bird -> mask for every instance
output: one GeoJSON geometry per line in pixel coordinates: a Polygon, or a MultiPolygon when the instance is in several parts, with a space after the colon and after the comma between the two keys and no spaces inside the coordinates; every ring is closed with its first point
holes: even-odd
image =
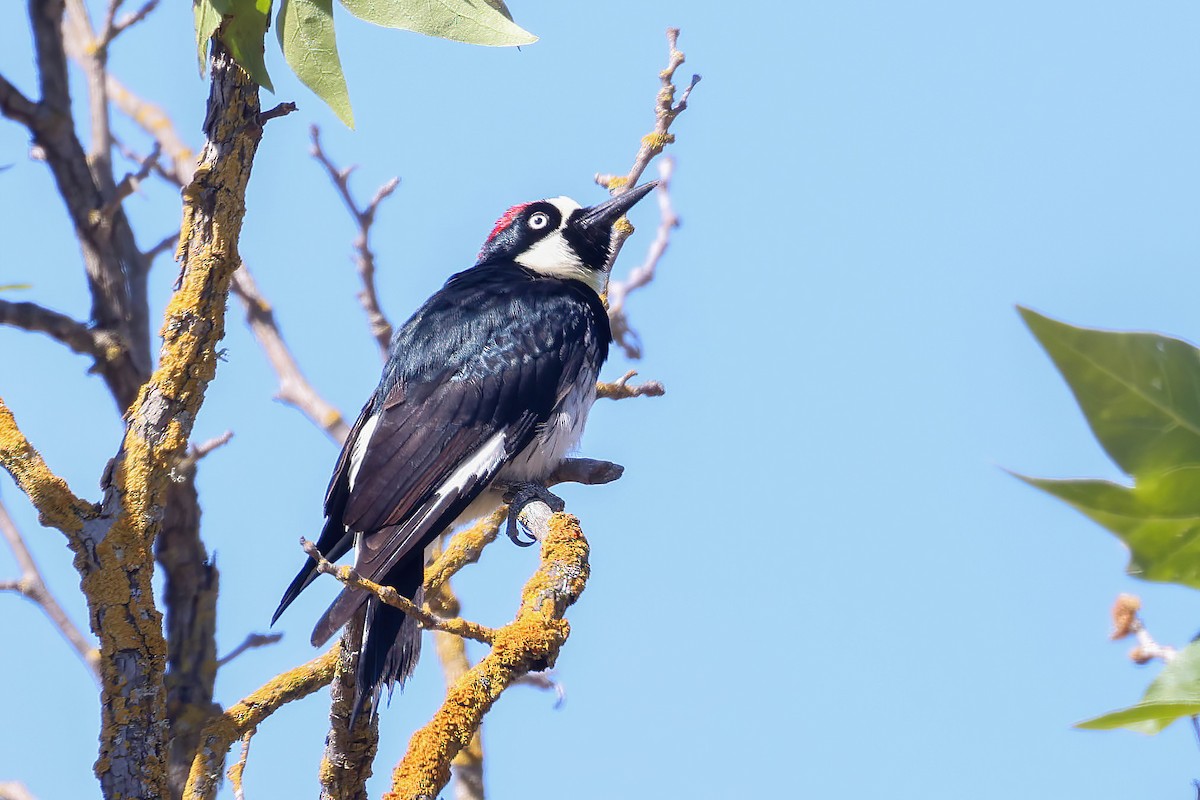
{"type": "MultiPolygon", "coordinates": [[[[651,181],[588,208],[564,196],[516,205],[502,215],[486,239],[473,266],[454,275],[393,334],[379,384],[364,405],[341,449],[324,500],[325,521],[315,547],[324,558],[335,562],[354,549],[354,568],[361,576],[394,589],[420,607],[426,547],[448,529],[510,501],[508,536],[522,545],[515,516],[523,505],[540,498],[559,511],[563,503],[545,488],[546,480],[578,443],[596,393],[596,382],[613,338],[601,294],[613,252],[613,224],[656,186],[651,181]]],[[[310,641],[322,646],[364,607],[351,722],[366,708],[377,715],[382,691],[404,685],[420,658],[421,631],[417,621],[367,592],[346,587],[317,621],[310,641]]],[[[271,625],[318,575],[317,564],[310,558],[285,590],[271,625]]]]}

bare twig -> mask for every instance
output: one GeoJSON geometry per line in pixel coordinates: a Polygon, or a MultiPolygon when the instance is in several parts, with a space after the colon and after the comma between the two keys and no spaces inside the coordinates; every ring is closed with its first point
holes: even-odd
{"type": "Polygon", "coordinates": [[[638,374],[635,370],[630,370],[617,381],[609,383],[602,382],[597,385],[597,397],[607,399],[625,399],[637,397],[658,397],[665,395],[665,390],[661,383],[654,381],[649,381],[636,385],[631,385],[627,382],[638,374]]]}
{"type": "Polygon", "coordinates": [[[35,796],[28,789],[24,784],[16,781],[8,781],[4,782],[0,782],[0,800],[36,800],[35,796]]]}
{"type": "Polygon", "coordinates": [[[79,656],[95,680],[99,681],[99,652],[93,644],[71,620],[45,584],[43,577],[24,540],[2,501],[0,501],[0,532],[4,537],[13,553],[21,572],[19,580],[2,582],[0,589],[15,591],[38,605],[79,656]]]}
{"type": "MultiPolygon", "coordinates": [[[[617,196],[636,184],[653,158],[661,153],[666,145],[674,142],[674,135],[668,131],[678,115],[686,109],[691,92],[700,80],[700,75],[693,75],[689,84],[680,95],[679,101],[675,102],[676,87],[673,82],[676,70],[685,62],[685,56],[677,47],[679,28],[668,28],[667,33],[669,52],[668,65],[660,74],[661,87],[656,97],[655,112],[656,121],[653,131],[642,138],[641,144],[630,171],[622,176],[599,174],[595,176],[596,182],[610,191],[613,196],[617,196]]],[[[617,228],[613,251],[613,261],[631,232],[632,225],[617,228]]]]}
{"type": "Polygon", "coordinates": [[[217,667],[224,666],[248,650],[264,647],[277,643],[284,637],[282,633],[263,634],[259,633],[252,633],[247,635],[246,639],[228,654],[217,660],[217,667]]]}
{"type": "Polygon", "coordinates": [[[176,130],[172,121],[160,107],[136,95],[109,72],[106,84],[108,94],[114,105],[147,133],[152,136],[172,162],[172,167],[163,169],[163,175],[180,187],[190,181],[195,167],[195,153],[183,140],[176,130]]]}
{"type": "Polygon", "coordinates": [[[93,47],[100,49],[106,49],[117,36],[134,25],[142,21],[158,7],[160,0],[148,0],[137,10],[126,15],[119,20],[115,18],[117,10],[123,4],[123,0],[110,0],[110,4],[102,32],[93,47]]]}
{"type": "Polygon", "coordinates": [[[246,314],[246,321],[279,378],[279,389],[276,397],[282,402],[299,410],[336,442],[341,443],[348,435],[350,430],[341,413],[321,396],[306,378],[284,340],[277,324],[270,304],[263,298],[244,262],[234,274],[231,290],[242,301],[246,314]]]}
{"type": "Polygon", "coordinates": [[[674,159],[666,156],[658,162],[659,182],[655,192],[657,198],[661,221],[643,263],[631,271],[623,281],[610,280],[607,293],[608,311],[614,339],[630,359],[639,359],[642,354],[640,338],[630,327],[625,309],[625,299],[632,291],[644,287],[653,280],[658,263],[668,247],[672,230],[679,226],[679,218],[675,213],[671,202],[670,185],[674,169],[674,159]]]}
{"type": "Polygon", "coordinates": [[[158,256],[166,252],[172,251],[178,246],[179,236],[179,231],[175,231],[162,239],[156,244],[147,250],[143,252],[143,259],[147,269],[158,256]]]}
{"type": "Polygon", "coordinates": [[[393,328],[380,308],[375,283],[375,257],[369,245],[369,233],[380,203],[394,192],[399,184],[399,178],[393,178],[381,186],[365,208],[360,208],[350,192],[348,181],[355,167],[339,169],[326,154],[321,145],[319,128],[314,124],[310,129],[312,143],[311,154],[325,169],[352,217],[358,226],[358,233],[354,242],[357,266],[363,288],[358,296],[367,317],[370,331],[378,346],[382,356],[386,358],[393,328]]]}
{"type": "Polygon", "coordinates": [[[95,363],[94,369],[99,370],[107,362],[121,353],[120,343],[113,335],[92,329],[83,323],[68,316],[31,302],[17,302],[0,300],[0,325],[7,325],[27,331],[46,334],[76,353],[92,357],[95,363]]]}
{"type": "Polygon", "coordinates": [[[269,121],[273,119],[282,117],[297,111],[297,105],[293,102],[281,102],[269,110],[261,112],[257,118],[259,125],[264,125],[269,121]]]}
{"type": "Polygon", "coordinates": [[[244,800],[243,776],[247,763],[251,740],[257,729],[252,727],[241,738],[242,745],[241,754],[237,762],[230,766],[226,773],[231,785],[235,800],[244,800]]]}
{"type": "Polygon", "coordinates": [[[545,691],[553,691],[555,695],[554,709],[560,709],[566,701],[566,691],[564,685],[559,681],[554,679],[552,669],[541,672],[532,672],[515,681],[515,685],[525,685],[545,691]]]}
{"type": "Polygon", "coordinates": [[[344,585],[369,592],[385,604],[398,609],[416,620],[423,628],[442,631],[484,643],[491,643],[495,632],[486,627],[460,618],[442,619],[403,596],[392,587],[379,584],[362,577],[352,567],[340,567],[330,562],[321,555],[315,544],[301,537],[301,548],[315,561],[318,573],[332,575],[344,585]]]}
{"type": "Polygon", "coordinates": [[[157,162],[161,153],[161,145],[156,142],[150,154],[142,160],[137,172],[127,173],[116,186],[112,195],[100,209],[97,224],[110,221],[123,201],[137,191],[141,182],[147,178],[157,162]]]}

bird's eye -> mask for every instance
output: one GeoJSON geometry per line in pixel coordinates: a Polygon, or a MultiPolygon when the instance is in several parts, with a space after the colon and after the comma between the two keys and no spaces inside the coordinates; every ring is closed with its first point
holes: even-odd
{"type": "Polygon", "coordinates": [[[550,221],[549,216],[543,212],[535,212],[529,219],[528,224],[531,229],[536,230],[540,230],[546,227],[550,221]]]}

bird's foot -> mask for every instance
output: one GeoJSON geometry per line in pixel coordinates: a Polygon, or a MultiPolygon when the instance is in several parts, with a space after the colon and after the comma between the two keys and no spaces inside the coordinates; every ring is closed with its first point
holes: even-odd
{"type": "Polygon", "coordinates": [[[519,483],[511,486],[504,496],[509,505],[507,528],[506,533],[515,545],[526,547],[535,544],[539,541],[528,528],[521,524],[518,517],[527,505],[536,501],[542,501],[555,513],[565,510],[565,502],[542,485],[534,483],[519,483]],[[522,538],[522,528],[528,537],[528,539],[522,538]]]}

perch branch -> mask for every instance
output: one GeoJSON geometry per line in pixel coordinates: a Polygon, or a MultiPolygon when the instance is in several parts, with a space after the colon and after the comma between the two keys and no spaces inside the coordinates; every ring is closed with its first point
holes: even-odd
{"type": "Polygon", "coordinates": [[[321,555],[315,544],[301,537],[301,545],[307,555],[314,560],[318,573],[331,575],[348,587],[367,591],[385,604],[402,611],[415,619],[422,627],[432,630],[438,630],[489,644],[493,640],[494,632],[490,628],[459,618],[441,619],[400,594],[392,587],[376,583],[361,576],[351,567],[340,567],[330,562],[321,555]]]}
{"type": "Polygon", "coordinates": [[[237,762],[230,766],[226,773],[231,785],[235,800],[244,800],[244,794],[243,777],[248,758],[251,740],[256,731],[254,727],[245,733],[241,739],[242,747],[240,756],[237,762]]]}
{"type": "Polygon", "coordinates": [[[332,679],[340,648],[336,646],[325,653],[306,663],[273,678],[257,690],[209,722],[204,731],[201,745],[195,756],[183,796],[185,800],[210,800],[215,796],[227,752],[234,743],[256,728],[283,705],[310,695],[329,683],[332,679]]]}
{"type": "Polygon", "coordinates": [[[381,186],[365,208],[360,208],[349,189],[348,181],[355,167],[339,169],[326,154],[321,145],[319,128],[314,124],[310,129],[312,145],[310,154],[324,167],[350,214],[358,226],[358,233],[354,241],[357,268],[363,287],[358,296],[367,318],[370,331],[378,346],[382,356],[386,359],[393,328],[380,308],[375,282],[375,258],[369,244],[369,233],[380,203],[394,192],[399,184],[399,178],[393,178],[381,186]]]}
{"type": "Polygon", "coordinates": [[[99,681],[99,652],[69,617],[45,584],[44,579],[23,538],[2,501],[0,501],[0,532],[7,541],[21,571],[21,576],[18,580],[5,583],[1,588],[16,591],[39,606],[81,659],[95,680],[99,681]]]}
{"type": "MultiPolygon", "coordinates": [[[[394,770],[392,790],[384,795],[385,800],[410,800],[436,797],[450,778],[451,762],[470,742],[487,711],[506,688],[528,672],[552,666],[569,633],[569,624],[562,618],[566,610],[582,594],[589,572],[587,543],[575,517],[560,513],[549,516],[547,525],[532,528],[542,541],[541,565],[525,586],[516,620],[496,631],[492,650],[456,682],[429,723],[415,733],[409,742],[407,753],[394,770]]],[[[540,505],[544,503],[531,503],[526,510],[540,505]]]]}

